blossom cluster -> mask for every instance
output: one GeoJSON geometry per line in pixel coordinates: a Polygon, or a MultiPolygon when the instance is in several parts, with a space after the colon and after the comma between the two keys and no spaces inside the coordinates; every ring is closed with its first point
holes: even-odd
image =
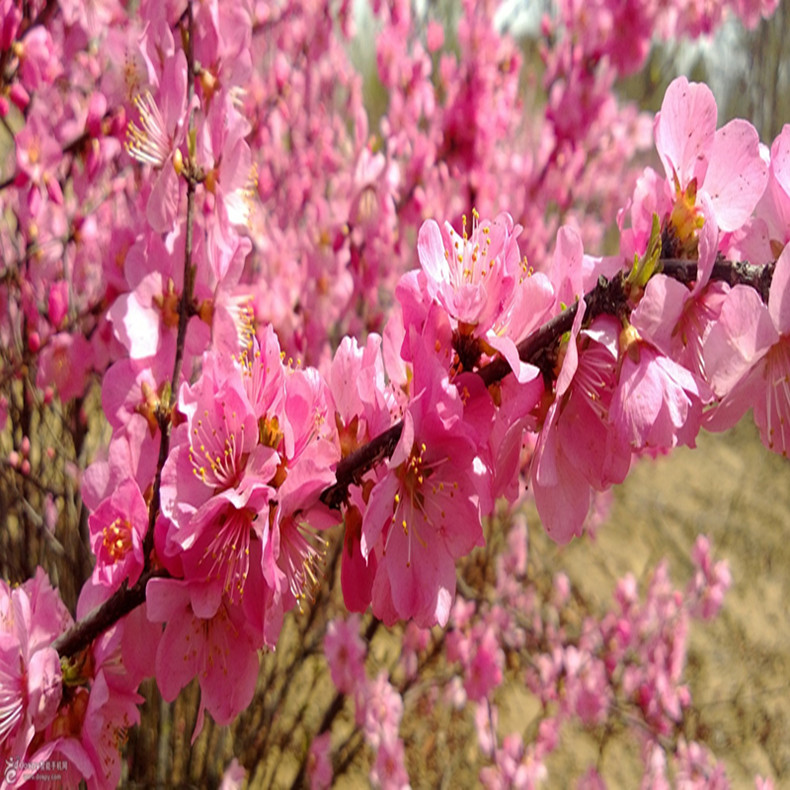
{"type": "MultiPolygon", "coordinates": [[[[611,79],[645,59],[645,37],[627,62],[618,62],[609,31],[586,29],[570,4],[561,11],[567,37],[546,26],[546,113],[528,127],[518,90],[520,56],[514,40],[494,29],[491,2],[469,0],[454,32],[434,20],[423,29],[410,3],[375,4],[377,74],[390,99],[375,136],[346,49],[356,22],[349,4],[228,4],[142,1],[134,16],[116,2],[3,4],[1,115],[14,140],[14,171],[3,187],[2,361],[2,380],[23,381],[22,404],[82,403],[93,381],[101,378],[101,403],[111,434],[105,453],[70,478],[79,487],[94,564],[72,619],[41,573],[15,590],[3,585],[1,756],[36,764],[67,757],[70,782],[109,787],[120,779],[118,746],[138,716],[138,684],[151,673],[168,701],[196,677],[201,693],[198,733],[206,710],[223,725],[248,706],[258,678],[259,650],[277,645],[286,612],[309,605],[319,583],[330,529],[343,520],[342,585],[347,609],[425,628],[463,622],[456,598],[456,563],[484,543],[483,522],[501,496],[514,502],[527,482],[549,536],[561,544],[581,535],[596,496],[625,478],[635,458],[693,444],[700,428],[728,428],[751,406],[766,447],[787,454],[790,237],[789,126],[767,150],[746,120],[717,127],[717,104],[707,87],[679,78],[670,85],[653,131],[664,173],[621,174],[612,164],[647,146],[647,119],[612,98],[611,79]],[[574,213],[593,203],[614,215],[627,193],[623,183],[636,185],[620,215],[621,251],[607,258],[584,253],[603,233],[601,217],[581,222],[574,213]],[[725,258],[757,263],[752,279],[724,278],[725,258]],[[461,55],[442,48],[452,31],[461,55]],[[80,630],[104,616],[98,635],[80,630]]],[[[403,783],[398,707],[385,678],[354,685],[360,727],[381,756],[376,782],[403,783]]],[[[465,667],[465,697],[479,703],[498,684],[503,662],[494,627],[475,634],[478,651],[452,638],[452,657],[465,667]]],[[[621,681],[628,694],[642,694],[659,724],[683,706],[668,680],[634,673],[621,681]]],[[[606,704],[591,692],[607,661],[600,655],[583,671],[570,653],[561,671],[581,683],[571,707],[592,721],[606,704]]],[[[700,612],[715,612],[725,584],[709,562],[700,560],[700,612]]],[[[669,31],[704,31],[718,20],[696,20],[693,3],[672,22],[658,9],[642,9],[646,23],[661,18],[669,31]]],[[[23,479],[34,471],[27,418],[9,466],[23,479]]],[[[524,758],[524,744],[507,742],[502,759],[524,758]]],[[[3,394],[0,422],[18,413],[3,394]]],[[[758,12],[741,2],[736,10],[751,23],[758,12]]],[[[61,549],[47,519],[41,529],[61,549]]]]}
{"type": "MultiPolygon", "coordinates": [[[[382,743],[397,743],[404,708],[419,707],[423,717],[439,717],[441,707],[473,710],[472,736],[483,765],[477,778],[487,788],[533,788],[551,777],[548,759],[561,745],[563,731],[578,725],[592,732],[615,731],[619,720],[629,720],[642,758],[645,787],[729,787],[724,770],[703,744],[689,738],[684,723],[693,700],[684,681],[688,631],[692,619],[714,617],[731,582],[727,562],[713,560],[708,539],[700,535],[692,552],[694,572],[683,592],[672,585],[665,560],[654,569],[641,596],[633,574],[618,580],[611,605],[601,614],[575,619],[572,599],[580,597],[562,571],[547,580],[529,560],[526,523],[517,517],[507,533],[507,552],[499,555],[491,583],[494,597],[481,588],[472,598],[457,597],[443,639],[411,622],[406,629],[398,661],[370,680],[365,663],[374,664],[366,653],[358,615],[329,623],[324,650],[336,690],[353,701],[356,721],[370,750],[380,749],[370,769],[371,782],[382,788],[404,787],[403,760],[397,747],[388,747],[388,758],[381,757],[382,743]],[[507,687],[524,684],[539,702],[537,716],[523,725],[534,737],[529,741],[523,731],[504,732],[498,724],[507,687]],[[429,664],[441,666],[437,653],[457,672],[442,672],[429,690],[419,688],[420,669],[429,664]],[[548,580],[551,592],[545,597],[538,588],[548,580]],[[382,774],[382,759],[387,759],[388,773],[382,774]]],[[[329,731],[315,737],[308,775],[313,788],[329,787],[334,774],[329,731]]],[[[578,785],[591,788],[607,786],[595,766],[590,766],[578,785]]]]}

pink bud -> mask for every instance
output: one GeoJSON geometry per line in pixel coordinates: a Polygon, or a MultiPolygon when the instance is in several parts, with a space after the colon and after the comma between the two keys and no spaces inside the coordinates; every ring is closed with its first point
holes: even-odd
{"type": "Polygon", "coordinates": [[[444,42],[444,31],[442,25],[436,21],[432,21],[427,25],[426,38],[426,43],[428,51],[432,53],[435,52],[441,48],[444,42]]]}
{"type": "Polygon", "coordinates": [[[20,448],[23,456],[28,457],[30,452],[30,441],[28,436],[24,436],[22,440],[20,448]]]}
{"type": "Polygon", "coordinates": [[[68,307],[68,284],[62,280],[53,284],[50,289],[48,299],[48,313],[49,319],[54,327],[58,328],[61,324],[67,313],[68,307]]]}
{"type": "Polygon", "coordinates": [[[86,129],[92,137],[102,137],[102,121],[107,109],[107,100],[103,93],[95,92],[90,97],[86,122],[86,129]]]}
{"type": "Polygon", "coordinates": [[[31,470],[31,466],[28,459],[24,459],[21,464],[20,471],[24,476],[28,476],[31,470]]]}
{"type": "Polygon", "coordinates": [[[47,529],[53,535],[57,524],[58,514],[58,510],[52,495],[48,494],[45,499],[44,504],[44,522],[47,529]]]}
{"type": "Polygon", "coordinates": [[[28,336],[28,346],[30,351],[34,354],[38,352],[41,346],[40,334],[36,331],[31,331],[28,336]]]}
{"type": "Polygon", "coordinates": [[[568,577],[565,573],[559,572],[554,579],[554,596],[555,602],[558,607],[562,607],[568,600],[570,596],[570,582],[568,577]]]}
{"type": "Polygon", "coordinates": [[[38,215],[42,203],[40,190],[37,186],[32,185],[27,194],[27,206],[30,216],[34,218],[38,215]]]}
{"type": "Polygon", "coordinates": [[[51,201],[57,205],[63,205],[63,199],[64,201],[62,190],[59,181],[47,174],[44,178],[44,180],[48,195],[51,201]]]}
{"type": "Polygon", "coordinates": [[[16,82],[9,90],[9,96],[12,101],[20,111],[24,112],[30,102],[30,96],[22,85],[16,82]]]}

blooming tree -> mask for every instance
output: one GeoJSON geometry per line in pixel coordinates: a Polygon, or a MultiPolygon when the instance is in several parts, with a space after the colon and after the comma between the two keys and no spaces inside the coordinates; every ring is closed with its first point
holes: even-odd
{"type": "MultiPolygon", "coordinates": [[[[67,786],[114,787],[122,777],[122,743],[140,718],[141,684],[152,676],[164,701],[173,701],[194,681],[200,689],[193,740],[209,715],[220,726],[252,714],[263,651],[281,650],[291,611],[325,612],[303,650],[322,653],[336,693],[299,754],[292,781],[326,788],[360,749],[371,749],[370,781],[385,788],[409,784],[401,727],[405,696],[440,657],[447,676],[424,704],[473,708],[483,786],[529,788],[541,782],[567,722],[597,727],[618,718],[631,722],[643,756],[645,786],[725,786],[724,771],[704,744],[686,738],[683,723],[692,698],[682,679],[689,623],[716,616],[731,577],[702,536],[692,548],[693,574],[684,593],[672,588],[665,563],[655,568],[643,599],[632,576],[619,581],[611,610],[572,629],[564,617],[574,601],[567,576],[531,578],[522,502],[531,495],[548,536],[560,545],[582,535],[599,516],[603,495],[642,457],[694,445],[700,429],[724,430],[751,408],[766,448],[786,456],[790,442],[790,249],[790,126],[767,146],[744,119],[719,125],[716,100],[705,84],[673,80],[653,121],[616,96],[615,81],[643,67],[653,37],[695,36],[715,30],[727,10],[751,26],[776,3],[561,4],[541,25],[542,81],[522,90],[522,50],[496,26],[490,0],[465,0],[454,26],[402,2],[372,4],[377,80],[387,105],[375,120],[349,55],[358,20],[348,2],[28,2],[3,1],[0,112],[8,155],[2,184],[0,418],[11,445],[3,467],[14,492],[2,538],[6,581],[0,582],[0,756],[4,787],[56,777],[67,786]],[[533,733],[500,733],[495,693],[508,673],[532,691],[543,708],[533,733]],[[398,662],[374,674],[365,658],[380,625],[400,628],[398,662]],[[484,545],[492,551],[477,596],[462,570],[484,545]],[[354,734],[340,746],[333,725],[345,700],[353,708],[354,734]],[[348,617],[329,620],[335,569],[348,617]],[[615,219],[619,240],[609,255],[597,254],[615,219]],[[654,143],[660,170],[633,164],[654,143]]],[[[254,749],[229,768],[225,786],[236,784],[257,759],[254,749]]],[[[602,787],[605,779],[591,766],[583,786],[602,787]]],[[[273,722],[257,722],[261,749],[273,722]]]]}

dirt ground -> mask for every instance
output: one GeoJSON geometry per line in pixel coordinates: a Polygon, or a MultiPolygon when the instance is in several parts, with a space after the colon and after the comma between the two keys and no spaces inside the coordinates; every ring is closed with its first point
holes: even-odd
{"type": "MultiPolygon", "coordinates": [[[[701,434],[697,449],[680,448],[667,458],[640,461],[624,485],[616,489],[611,521],[602,527],[594,543],[577,541],[562,549],[554,549],[548,541],[533,541],[534,550],[556,554],[556,559],[587,598],[608,604],[616,579],[631,570],[641,581],[662,557],[668,557],[672,580],[682,588],[691,571],[689,552],[698,533],[710,536],[715,559],[728,559],[733,582],[720,615],[711,623],[692,623],[686,673],[697,715],[692,720],[700,737],[724,763],[734,788],[753,788],[755,774],[773,778],[777,788],[790,787],[790,526],[790,461],[765,451],[749,418],[725,434],[701,434]]],[[[582,734],[570,739],[549,763],[555,770],[550,786],[562,775],[577,777],[598,754],[595,745],[582,734]]],[[[602,772],[613,788],[635,786],[638,757],[633,746],[615,743],[604,755],[602,772]]]]}

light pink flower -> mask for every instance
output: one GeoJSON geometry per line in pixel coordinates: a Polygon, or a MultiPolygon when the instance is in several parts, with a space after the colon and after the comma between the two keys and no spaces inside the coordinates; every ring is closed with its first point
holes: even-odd
{"type": "Polygon", "coordinates": [[[373,681],[361,677],[355,687],[356,721],[362,727],[366,742],[374,748],[379,748],[384,742],[390,742],[398,737],[398,731],[403,714],[403,700],[401,695],[389,681],[386,672],[382,670],[373,681]]]}
{"type": "MultiPolygon", "coordinates": [[[[450,318],[454,332],[453,342],[464,370],[470,369],[478,360],[481,353],[500,352],[507,360],[521,383],[533,378],[537,371],[519,360],[516,344],[532,325],[537,325],[553,300],[552,288],[544,275],[532,275],[521,256],[517,241],[522,228],[514,224],[510,214],[501,213],[492,221],[479,222],[475,211],[470,237],[465,227],[461,236],[447,222],[443,232],[434,220],[428,220],[422,225],[418,239],[418,253],[425,280],[426,296],[441,305],[450,318]]],[[[411,318],[405,311],[404,316],[408,326],[411,318]]]]}
{"type": "Polygon", "coordinates": [[[187,66],[185,53],[179,49],[172,58],[165,58],[158,96],[156,100],[148,91],[134,98],[139,117],[139,124],[130,121],[127,133],[127,152],[140,162],[151,166],[157,171],[153,187],[147,203],[146,215],[149,223],[157,233],[169,232],[174,226],[178,210],[180,195],[179,162],[175,155],[182,141],[187,115],[187,66]]]}
{"type": "Polygon", "coordinates": [[[756,291],[746,286],[734,286],[723,303],[719,320],[710,331],[703,350],[712,387],[722,401],[706,415],[705,426],[712,430],[722,430],[734,424],[749,408],[753,408],[755,422],[759,428],[762,441],[769,449],[786,456],[790,448],[790,340],[790,244],[784,249],[776,264],[770,289],[768,305],[764,305],[756,291]]]}
{"type": "Polygon", "coordinates": [[[706,386],[697,381],[691,373],[625,329],[627,338],[618,380],[610,408],[610,416],[616,432],[634,449],[667,450],[681,444],[693,447],[702,421],[702,403],[708,399],[706,386]]]}
{"type": "Polygon", "coordinates": [[[674,187],[677,198],[691,198],[695,191],[704,192],[709,196],[717,227],[726,232],[738,229],[751,214],[767,184],[767,166],[759,152],[759,137],[753,125],[737,118],[716,131],[717,108],[714,97],[707,85],[688,82],[685,77],[678,77],[668,87],[655,124],[656,147],[661,158],[668,180],[674,187]]]}
{"type": "Polygon", "coordinates": [[[34,577],[13,590],[0,579],[0,760],[4,765],[7,758],[24,755],[36,732],[44,730],[55,717],[61,701],[62,681],[59,655],[49,645],[72,623],[71,617],[40,567],[34,577]]]}

